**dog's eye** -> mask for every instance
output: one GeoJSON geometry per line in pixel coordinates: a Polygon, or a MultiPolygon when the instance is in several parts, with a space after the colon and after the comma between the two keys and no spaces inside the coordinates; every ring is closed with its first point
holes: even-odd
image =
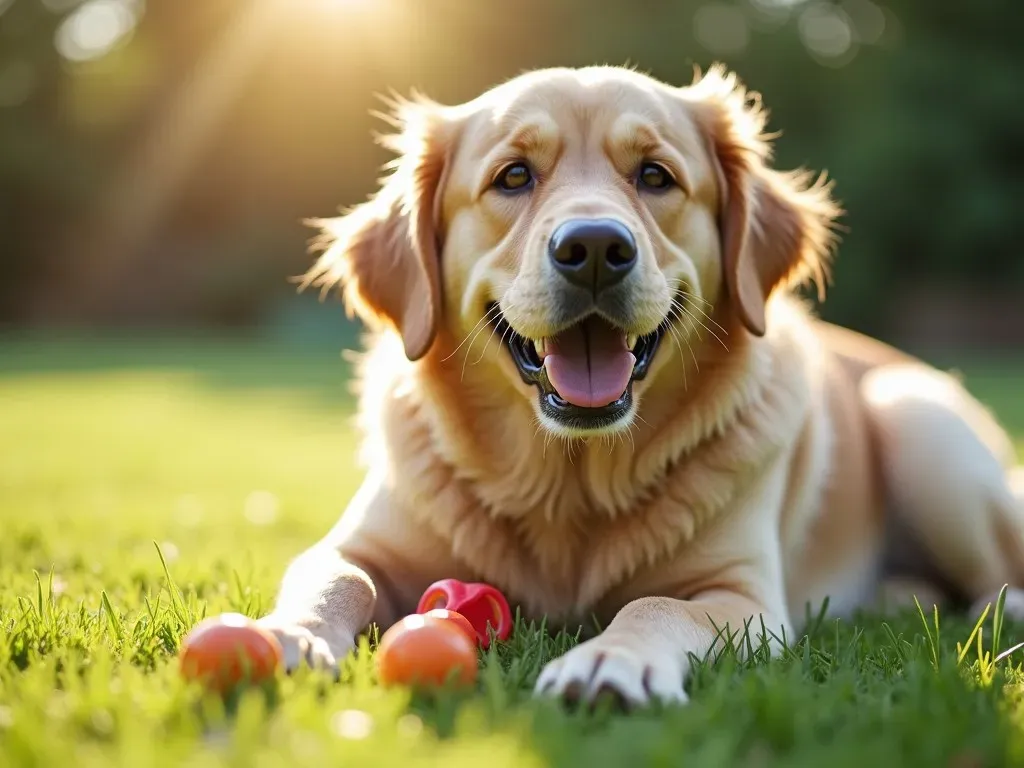
{"type": "Polygon", "coordinates": [[[494,185],[502,190],[512,192],[523,190],[530,186],[533,181],[532,175],[526,164],[522,163],[515,163],[507,166],[500,172],[495,180],[494,185]]]}
{"type": "Polygon", "coordinates": [[[656,190],[663,190],[668,188],[674,184],[674,180],[671,174],[662,165],[652,162],[646,162],[641,167],[638,176],[638,183],[645,188],[656,190]]]}

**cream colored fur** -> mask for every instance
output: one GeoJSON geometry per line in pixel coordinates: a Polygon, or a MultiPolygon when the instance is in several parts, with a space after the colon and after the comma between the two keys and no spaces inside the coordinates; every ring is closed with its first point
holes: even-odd
{"type": "Polygon", "coordinates": [[[925,561],[911,559],[910,573],[889,572],[885,557],[910,535],[962,599],[984,599],[1004,583],[1024,587],[1024,473],[1013,464],[1011,444],[986,411],[952,378],[868,338],[823,324],[788,292],[793,280],[825,276],[836,209],[824,184],[770,170],[763,109],[720,69],[678,90],[626,69],[593,68],[531,72],[456,108],[421,101],[399,105],[398,168],[377,197],[340,219],[325,221],[325,253],[308,278],[325,289],[343,281],[352,307],[375,329],[362,365],[360,412],[367,478],[332,532],[289,567],[275,609],[261,621],[283,640],[288,664],[334,665],[371,620],[385,627],[414,608],[426,585],[443,577],[489,581],[532,617],[575,626],[595,615],[607,629],[548,665],[537,682],[537,693],[589,698],[606,689],[635,704],[657,698],[683,702],[691,653],[701,658],[746,624],[792,639],[806,611],[827,597],[838,615],[895,595],[897,579],[932,590],[925,561]],[[536,340],[556,332],[557,284],[541,255],[552,228],[568,216],[617,216],[634,230],[641,251],[631,296],[631,333],[652,331],[680,299],[686,306],[635,393],[636,406],[624,424],[597,434],[573,434],[538,418],[535,391],[519,380],[485,313],[494,300],[517,332],[536,340]],[[527,157],[540,177],[531,197],[513,200],[489,192],[488,174],[513,157],[527,157]],[[642,196],[622,180],[651,152],[680,175],[680,189],[659,197],[642,196]]]}

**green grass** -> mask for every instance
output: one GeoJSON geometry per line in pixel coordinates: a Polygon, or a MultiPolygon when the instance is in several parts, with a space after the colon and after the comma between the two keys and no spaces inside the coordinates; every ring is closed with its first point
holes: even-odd
{"type": "MultiPolygon", "coordinates": [[[[855,623],[815,622],[808,637],[796,638],[784,657],[698,666],[688,707],[620,714],[605,706],[590,714],[530,700],[529,691],[543,661],[572,644],[571,637],[543,638],[535,628],[520,626],[512,641],[484,657],[477,691],[426,696],[377,686],[368,645],[346,663],[340,684],[308,671],[222,703],[181,682],[174,662],[179,640],[199,616],[230,610],[256,615],[268,606],[287,560],[328,529],[359,481],[344,365],[333,348],[301,348],[239,340],[140,339],[51,341],[22,337],[0,340],[0,766],[128,766],[443,765],[460,766],[609,765],[983,766],[1024,762],[1024,713],[1018,653],[990,664],[994,624],[984,624],[980,661],[976,637],[960,660],[956,652],[973,628],[953,615],[941,617],[940,632],[912,612],[887,622],[867,616],[855,623]],[[154,542],[167,560],[169,584],[154,542]]],[[[968,383],[1020,435],[1024,435],[1024,408],[1015,391],[1024,381],[1024,365],[970,366],[968,383]]],[[[1024,640],[1020,627],[1006,626],[996,651],[1024,640]]]]}

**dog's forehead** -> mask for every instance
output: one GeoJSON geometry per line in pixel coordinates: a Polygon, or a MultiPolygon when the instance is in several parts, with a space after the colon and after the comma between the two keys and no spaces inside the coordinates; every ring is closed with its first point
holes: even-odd
{"type": "Polygon", "coordinates": [[[605,139],[614,134],[621,134],[624,121],[633,126],[648,125],[656,129],[657,133],[686,149],[693,125],[688,102],[678,96],[679,90],[640,73],[619,68],[596,67],[576,70],[567,69],[545,70],[528,73],[489,90],[463,106],[470,117],[470,130],[465,133],[480,152],[518,133],[527,132],[541,140],[573,141],[596,136],[605,139]]]}
{"type": "Polygon", "coordinates": [[[496,87],[477,98],[477,113],[482,123],[494,134],[506,134],[532,119],[545,119],[566,129],[584,122],[590,124],[605,122],[625,112],[636,113],[657,122],[668,122],[683,104],[671,97],[671,89],[658,81],[636,72],[614,68],[596,67],[581,69],[552,69],[528,73],[496,87]]]}
{"type": "Polygon", "coordinates": [[[550,70],[533,73],[508,82],[492,91],[493,108],[498,114],[524,104],[541,103],[550,106],[569,104],[580,106],[591,106],[625,101],[657,105],[666,86],[648,77],[624,70],[597,69],[593,70],[550,70]]]}

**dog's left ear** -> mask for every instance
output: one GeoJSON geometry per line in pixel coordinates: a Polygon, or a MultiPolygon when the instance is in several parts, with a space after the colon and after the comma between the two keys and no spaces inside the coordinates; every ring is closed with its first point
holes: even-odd
{"type": "Polygon", "coordinates": [[[423,358],[434,342],[442,311],[438,217],[439,191],[447,162],[453,127],[443,107],[418,96],[414,101],[395,101],[392,117],[384,117],[399,129],[396,134],[382,138],[382,143],[398,155],[376,195],[338,218],[311,221],[323,232],[316,244],[324,252],[301,281],[302,288],[313,284],[325,292],[341,283],[346,307],[372,327],[389,327],[400,334],[408,360],[423,358]]]}
{"type": "Polygon", "coordinates": [[[729,298],[747,330],[760,337],[766,332],[766,305],[775,288],[811,280],[817,285],[819,299],[823,299],[828,276],[829,261],[835,241],[834,224],[841,211],[831,197],[831,184],[804,171],[783,173],[770,168],[771,146],[763,131],[767,117],[758,95],[749,93],[732,74],[715,67],[682,92],[695,109],[697,119],[706,134],[719,177],[721,197],[720,226],[724,280],[729,298]]]}

